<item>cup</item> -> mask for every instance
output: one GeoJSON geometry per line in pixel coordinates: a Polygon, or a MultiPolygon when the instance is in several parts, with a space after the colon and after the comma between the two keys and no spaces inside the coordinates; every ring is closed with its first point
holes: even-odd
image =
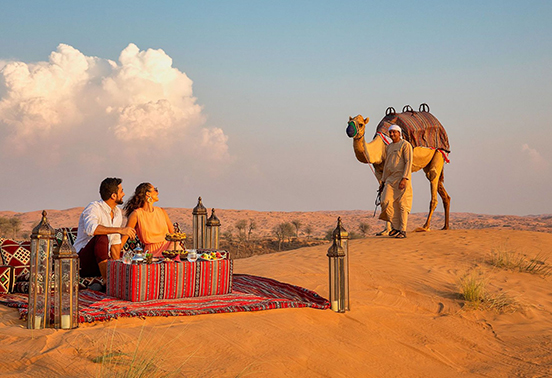
{"type": "Polygon", "coordinates": [[[189,262],[195,262],[197,259],[198,258],[197,251],[196,249],[192,249],[188,251],[187,258],[189,262]]]}
{"type": "Polygon", "coordinates": [[[131,264],[133,255],[134,254],[130,251],[126,251],[123,256],[123,263],[126,264],[131,264]]]}

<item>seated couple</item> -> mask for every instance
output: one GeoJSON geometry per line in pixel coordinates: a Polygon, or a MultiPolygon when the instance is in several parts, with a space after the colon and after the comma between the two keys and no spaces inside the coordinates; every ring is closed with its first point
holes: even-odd
{"type": "Polygon", "coordinates": [[[80,260],[80,277],[97,277],[101,275],[105,280],[107,271],[107,261],[111,259],[115,260],[120,258],[122,248],[128,239],[134,239],[137,234],[144,246],[144,251],[148,250],[155,257],[162,256],[162,252],[170,247],[171,243],[165,240],[166,233],[174,233],[174,228],[165,210],[153,205],[158,199],[158,190],[149,183],[142,183],[136,188],[135,192],[121,210],[117,205],[123,205],[123,198],[125,194],[122,187],[122,180],[118,178],[106,178],[100,185],[100,200],[92,202],[84,209],[79,219],[77,237],[74,245],[80,260]],[[123,226],[123,209],[126,219],[126,226],[123,226]]]}

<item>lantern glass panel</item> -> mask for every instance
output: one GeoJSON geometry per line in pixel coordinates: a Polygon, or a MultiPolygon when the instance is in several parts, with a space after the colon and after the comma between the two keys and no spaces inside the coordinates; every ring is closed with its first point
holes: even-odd
{"type": "Polygon", "coordinates": [[[50,254],[52,242],[49,238],[33,238],[31,248],[31,274],[29,288],[28,325],[29,328],[40,329],[49,327],[50,317],[51,291],[51,263],[50,254]]]}
{"type": "Polygon", "coordinates": [[[338,296],[338,292],[337,269],[337,257],[333,257],[329,259],[329,276],[330,282],[329,286],[330,290],[330,299],[331,309],[334,311],[338,311],[338,302],[337,300],[338,296]]]}
{"type": "Polygon", "coordinates": [[[78,326],[78,275],[76,274],[78,266],[77,259],[69,257],[55,258],[55,268],[56,286],[54,303],[55,311],[55,328],[70,329],[78,326]]]}
{"type": "Polygon", "coordinates": [[[337,269],[338,277],[338,288],[339,292],[338,301],[338,312],[345,312],[346,306],[345,307],[346,296],[345,290],[346,286],[345,279],[345,267],[346,263],[343,257],[338,257],[338,265],[337,269]]]}

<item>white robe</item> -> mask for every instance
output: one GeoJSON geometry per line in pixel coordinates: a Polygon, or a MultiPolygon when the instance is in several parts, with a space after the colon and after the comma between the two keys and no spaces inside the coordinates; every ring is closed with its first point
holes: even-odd
{"type": "Polygon", "coordinates": [[[411,177],[413,149],[409,142],[402,139],[398,142],[389,144],[386,148],[386,158],[383,170],[382,182],[384,182],[384,187],[381,198],[381,203],[382,211],[379,218],[383,220],[391,222],[393,229],[406,231],[407,221],[412,205],[412,194],[411,177]],[[399,184],[403,178],[407,179],[405,189],[399,189],[399,184]]]}

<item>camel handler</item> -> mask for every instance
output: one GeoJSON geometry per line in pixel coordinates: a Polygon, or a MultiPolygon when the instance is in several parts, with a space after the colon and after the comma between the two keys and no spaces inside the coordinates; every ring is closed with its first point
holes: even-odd
{"type": "Polygon", "coordinates": [[[390,136],[393,142],[386,147],[386,158],[383,170],[382,183],[383,190],[381,198],[381,206],[382,210],[379,219],[391,222],[392,229],[389,235],[398,238],[406,238],[406,231],[408,215],[410,212],[412,204],[412,196],[411,175],[413,150],[411,144],[402,138],[402,133],[401,128],[397,125],[391,125],[388,130],[390,136]]]}

